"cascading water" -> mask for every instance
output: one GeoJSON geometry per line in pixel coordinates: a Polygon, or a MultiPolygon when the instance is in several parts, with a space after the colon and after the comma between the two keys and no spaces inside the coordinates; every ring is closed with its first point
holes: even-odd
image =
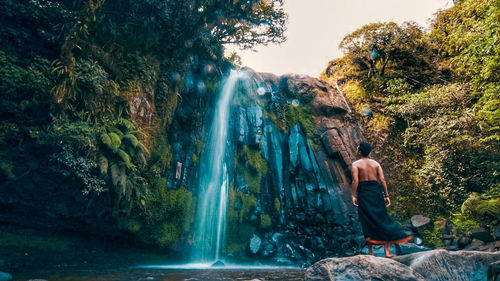
{"type": "Polygon", "coordinates": [[[228,136],[228,129],[230,109],[230,105],[238,80],[244,77],[246,73],[232,70],[217,98],[215,111],[208,140],[205,144],[204,148],[200,161],[200,174],[199,199],[196,218],[196,225],[194,237],[194,243],[193,262],[202,263],[209,263],[219,260],[224,248],[229,181],[227,169],[227,159],[226,155],[229,142],[227,138],[228,136]]]}

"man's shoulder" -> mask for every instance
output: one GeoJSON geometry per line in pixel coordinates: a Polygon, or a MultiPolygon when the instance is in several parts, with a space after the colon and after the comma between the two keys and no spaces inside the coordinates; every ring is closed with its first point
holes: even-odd
{"type": "Polygon", "coordinates": [[[350,164],[354,167],[356,167],[363,161],[360,159],[358,160],[357,160],[351,163],[353,164],[350,164]]]}
{"type": "Polygon", "coordinates": [[[352,164],[353,167],[357,167],[361,165],[363,163],[370,163],[372,165],[376,164],[374,165],[380,166],[380,165],[376,160],[370,159],[359,159],[355,161],[352,164]]]}

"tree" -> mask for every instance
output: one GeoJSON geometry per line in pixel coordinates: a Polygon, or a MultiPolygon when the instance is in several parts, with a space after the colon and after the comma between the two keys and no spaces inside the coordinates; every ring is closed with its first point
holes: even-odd
{"type": "Polygon", "coordinates": [[[356,78],[366,83],[372,79],[377,79],[383,88],[385,82],[393,78],[404,77],[409,84],[421,86],[427,83],[431,80],[431,73],[433,69],[432,63],[433,57],[431,47],[427,38],[419,26],[414,23],[405,23],[401,26],[393,22],[387,23],[375,23],[366,25],[344,37],[339,46],[345,52],[345,56],[332,64],[337,65],[344,65],[339,70],[347,66],[348,72],[352,78],[356,78]]]}
{"type": "Polygon", "coordinates": [[[100,28],[112,35],[125,35],[124,39],[135,39],[128,42],[138,42],[147,48],[155,46],[159,52],[165,49],[170,49],[181,46],[189,49],[197,40],[218,42],[223,44],[228,43],[238,44],[244,48],[250,48],[258,44],[280,43],[285,40],[284,32],[287,17],[282,8],[283,0],[182,0],[125,1],[107,0],[100,14],[100,28]]]}

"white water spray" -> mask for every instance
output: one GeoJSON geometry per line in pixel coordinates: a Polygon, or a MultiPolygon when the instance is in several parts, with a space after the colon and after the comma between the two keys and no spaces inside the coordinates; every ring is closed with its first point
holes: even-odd
{"type": "Polygon", "coordinates": [[[226,218],[229,187],[229,181],[226,158],[226,149],[229,143],[228,138],[228,129],[230,109],[230,103],[235,90],[238,80],[246,76],[244,72],[236,71],[231,71],[230,75],[225,82],[223,87],[217,98],[215,112],[210,131],[208,142],[205,143],[203,153],[200,160],[200,181],[197,212],[196,219],[196,226],[194,238],[194,243],[193,262],[202,263],[209,263],[214,262],[220,259],[225,247],[225,240],[226,218]]]}

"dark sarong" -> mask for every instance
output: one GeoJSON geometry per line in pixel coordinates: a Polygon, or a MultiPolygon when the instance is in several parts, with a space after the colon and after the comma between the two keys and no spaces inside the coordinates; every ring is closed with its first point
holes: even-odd
{"type": "Polygon", "coordinates": [[[390,243],[394,244],[407,242],[412,239],[412,236],[408,236],[392,218],[388,215],[382,191],[382,186],[376,181],[363,181],[359,183],[357,191],[358,210],[358,214],[366,241],[372,244],[381,244],[390,243]]]}

